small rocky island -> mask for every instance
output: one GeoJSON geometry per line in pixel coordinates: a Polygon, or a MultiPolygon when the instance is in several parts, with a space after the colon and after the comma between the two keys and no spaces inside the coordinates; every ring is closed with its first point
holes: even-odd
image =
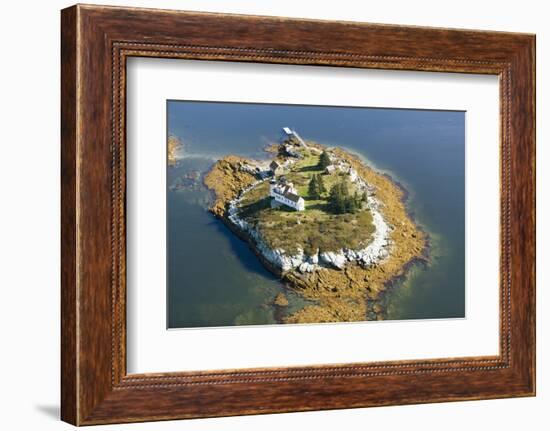
{"type": "Polygon", "coordinates": [[[167,162],[169,167],[175,166],[180,157],[179,154],[183,148],[183,143],[175,136],[171,135],[168,137],[167,154],[167,162]]]}
{"type": "MultiPolygon", "coordinates": [[[[271,146],[267,149],[274,157],[268,161],[257,161],[234,156],[228,156],[216,162],[204,179],[204,183],[215,195],[210,211],[224,222],[234,233],[247,242],[268,269],[281,278],[287,287],[302,296],[310,304],[284,317],[283,323],[303,323],[360,321],[369,320],[367,310],[368,300],[375,300],[397,278],[404,277],[408,268],[413,262],[427,259],[427,236],[410,217],[405,206],[406,191],[387,175],[376,171],[354,155],[339,148],[329,148],[315,142],[303,140],[295,131],[285,127],[285,140],[280,144],[271,146]]],[[[280,307],[288,303],[280,293],[274,302],[280,307]]]]}

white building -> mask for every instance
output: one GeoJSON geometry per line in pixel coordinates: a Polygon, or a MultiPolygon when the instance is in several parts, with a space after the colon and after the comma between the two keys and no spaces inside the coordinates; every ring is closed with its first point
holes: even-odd
{"type": "Polygon", "coordinates": [[[299,196],[297,191],[291,182],[287,182],[283,177],[277,181],[273,178],[270,182],[270,195],[277,203],[285,205],[294,209],[298,211],[303,211],[305,208],[305,202],[303,198],[299,196]]]}

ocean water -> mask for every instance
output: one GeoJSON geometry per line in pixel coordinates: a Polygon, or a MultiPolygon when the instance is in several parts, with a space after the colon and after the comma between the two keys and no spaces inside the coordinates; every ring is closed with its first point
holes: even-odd
{"type": "Polygon", "coordinates": [[[406,278],[395,281],[380,300],[385,318],[391,320],[465,317],[465,113],[461,111],[445,111],[258,104],[167,101],[168,134],[176,135],[184,142],[183,158],[177,166],[168,168],[167,183],[168,305],[168,327],[173,328],[274,324],[284,315],[306,305],[304,300],[287,289],[263,266],[251,250],[207,210],[212,195],[201,184],[200,178],[216,160],[230,154],[260,159],[269,157],[263,150],[264,146],[282,140],[282,126],[292,127],[303,137],[331,146],[340,146],[359,155],[377,169],[389,174],[408,190],[407,207],[418,224],[430,235],[430,264],[413,264],[406,278]],[[287,310],[272,306],[271,302],[278,292],[283,292],[289,297],[290,305],[287,310]]]}

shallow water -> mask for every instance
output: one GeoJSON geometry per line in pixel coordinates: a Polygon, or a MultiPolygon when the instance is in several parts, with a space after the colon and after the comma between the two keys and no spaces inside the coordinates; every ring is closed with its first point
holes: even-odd
{"type": "Polygon", "coordinates": [[[261,263],[249,248],[206,210],[211,197],[200,181],[191,181],[178,189],[171,188],[183,176],[196,171],[204,175],[215,160],[231,153],[259,159],[269,157],[263,150],[266,144],[281,141],[283,125],[293,127],[306,139],[314,140],[327,145],[342,146],[364,157],[377,168],[389,173],[409,191],[407,205],[414,218],[430,235],[430,262],[428,266],[414,265],[405,279],[396,281],[381,302],[387,319],[449,318],[464,317],[465,190],[464,113],[451,111],[406,110],[192,102],[168,102],[168,132],[177,136],[184,142],[184,158],[176,167],[168,169],[168,311],[170,328],[188,327],[267,324],[276,322],[275,308],[270,305],[275,295],[282,290],[290,299],[290,312],[304,306],[304,301],[284,287],[261,263]]]}

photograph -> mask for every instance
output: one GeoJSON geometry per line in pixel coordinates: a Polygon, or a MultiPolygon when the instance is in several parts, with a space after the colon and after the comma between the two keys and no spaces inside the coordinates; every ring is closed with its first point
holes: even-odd
{"type": "Polygon", "coordinates": [[[166,137],[167,249],[167,328],[172,329],[244,325],[307,324],[422,319],[465,319],[465,133],[466,111],[364,107],[168,100],[166,137]]]}
{"type": "Polygon", "coordinates": [[[95,425],[93,431],[329,431],[340,430],[473,431],[486,424],[498,431],[545,430],[550,422],[550,283],[550,201],[550,100],[550,28],[546,3],[532,0],[516,3],[467,0],[444,7],[436,0],[382,2],[259,0],[107,0],[100,4],[33,0],[3,3],[2,131],[0,236],[2,303],[2,430],[62,431],[95,425]]]}

